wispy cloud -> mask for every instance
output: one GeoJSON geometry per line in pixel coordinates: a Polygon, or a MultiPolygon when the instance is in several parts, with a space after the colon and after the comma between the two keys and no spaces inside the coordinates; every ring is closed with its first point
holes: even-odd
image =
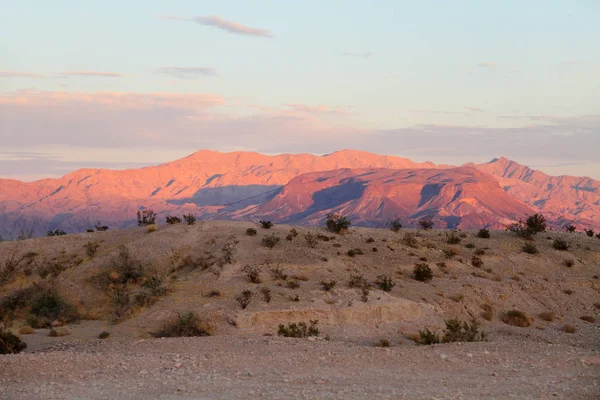
{"type": "Polygon", "coordinates": [[[45,76],[41,74],[22,71],[0,71],[0,78],[44,78],[45,76]]]}
{"type": "Polygon", "coordinates": [[[91,71],[65,71],[58,74],[64,76],[69,76],[92,77],[113,77],[111,78],[120,77],[125,77],[125,75],[121,73],[113,72],[91,71]]]}
{"type": "Polygon", "coordinates": [[[464,107],[468,110],[472,112],[484,112],[484,110],[478,107],[464,107]]]}
{"type": "Polygon", "coordinates": [[[481,62],[477,64],[477,67],[484,68],[492,68],[496,67],[496,63],[494,62],[481,62]]]}
{"type": "Polygon", "coordinates": [[[294,103],[287,103],[282,105],[287,107],[297,112],[308,114],[335,114],[339,115],[348,113],[346,109],[341,107],[331,107],[323,105],[310,105],[294,103]]]}
{"type": "Polygon", "coordinates": [[[157,15],[155,17],[163,20],[192,21],[202,25],[214,27],[236,34],[261,37],[273,37],[272,33],[269,30],[260,28],[255,28],[232,21],[227,20],[218,16],[202,16],[187,18],[169,15],[157,15]]]}
{"type": "Polygon", "coordinates": [[[204,67],[164,67],[157,69],[157,73],[170,76],[179,79],[193,80],[199,77],[204,76],[216,76],[217,72],[214,68],[204,67]]]}
{"type": "Polygon", "coordinates": [[[374,54],[373,52],[361,52],[363,53],[357,52],[342,52],[341,55],[344,56],[354,57],[365,58],[369,58],[375,55],[374,54]]]}

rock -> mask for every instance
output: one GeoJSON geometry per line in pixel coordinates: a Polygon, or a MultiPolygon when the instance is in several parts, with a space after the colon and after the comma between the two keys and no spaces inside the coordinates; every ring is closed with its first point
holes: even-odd
{"type": "Polygon", "coordinates": [[[57,327],[50,330],[49,335],[49,336],[54,337],[59,337],[71,335],[72,331],[67,327],[61,326],[62,327],[57,327]]]}

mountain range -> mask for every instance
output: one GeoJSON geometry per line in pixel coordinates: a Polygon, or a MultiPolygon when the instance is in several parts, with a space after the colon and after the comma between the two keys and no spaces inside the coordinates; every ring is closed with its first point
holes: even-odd
{"type": "Polygon", "coordinates": [[[306,154],[287,154],[272,156],[248,152],[223,153],[203,150],[182,159],[156,166],[125,170],[81,169],[57,179],[46,179],[33,182],[0,179],[0,234],[9,236],[21,229],[33,229],[38,235],[54,229],[76,232],[91,228],[98,220],[113,228],[135,226],[137,210],[152,209],[158,213],[161,223],[168,214],[194,213],[199,219],[228,219],[251,220],[267,219],[277,222],[312,225],[321,224],[326,214],[334,212],[348,216],[356,226],[381,226],[398,217],[405,226],[414,226],[421,217],[433,216],[437,227],[462,228],[503,228],[506,224],[536,212],[542,212],[553,227],[560,228],[570,222],[580,228],[591,228],[600,225],[600,181],[584,177],[550,176],[502,157],[483,164],[470,163],[461,166],[437,165],[430,162],[419,163],[403,158],[350,150],[345,150],[321,156],[306,154]]]}

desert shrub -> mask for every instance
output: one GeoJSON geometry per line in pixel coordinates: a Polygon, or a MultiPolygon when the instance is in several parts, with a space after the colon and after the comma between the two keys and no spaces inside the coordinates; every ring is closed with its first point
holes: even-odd
{"type": "Polygon", "coordinates": [[[286,286],[287,288],[292,289],[296,289],[300,287],[300,285],[297,280],[289,280],[291,281],[287,281],[286,286]]]}
{"type": "Polygon", "coordinates": [[[571,334],[576,333],[577,330],[575,326],[567,324],[563,326],[563,331],[571,334]]]}
{"type": "Polygon", "coordinates": [[[438,334],[429,330],[430,329],[426,329],[424,330],[420,330],[419,333],[419,337],[416,341],[417,344],[422,345],[431,345],[441,343],[441,340],[438,334]]]}
{"type": "Polygon", "coordinates": [[[83,247],[85,248],[86,252],[86,253],[90,258],[94,256],[100,246],[100,244],[98,242],[94,241],[88,241],[83,247]]]}
{"type": "Polygon", "coordinates": [[[147,232],[150,233],[155,232],[157,229],[157,225],[153,224],[152,225],[148,225],[147,228],[147,232]]]}
{"type": "Polygon", "coordinates": [[[386,275],[379,275],[374,283],[380,289],[386,292],[390,292],[393,288],[395,284],[390,276],[386,275]]]}
{"type": "Polygon", "coordinates": [[[270,221],[266,220],[263,220],[259,221],[259,225],[260,224],[262,228],[267,229],[271,229],[269,228],[273,227],[273,223],[270,221]]]}
{"type": "Polygon", "coordinates": [[[212,289],[206,296],[206,297],[211,298],[216,297],[220,297],[222,295],[220,291],[215,289],[212,289]]]}
{"type": "Polygon", "coordinates": [[[109,337],[110,335],[110,333],[106,331],[104,331],[102,332],[98,335],[99,340],[100,339],[105,339],[109,337]]]}
{"type": "Polygon", "coordinates": [[[407,246],[413,248],[418,248],[419,244],[415,234],[410,232],[406,232],[408,233],[405,233],[402,239],[402,243],[407,246]]]}
{"type": "Polygon", "coordinates": [[[144,272],[144,267],[142,263],[134,257],[126,246],[123,245],[119,247],[118,254],[112,258],[110,264],[112,269],[115,274],[111,278],[112,281],[125,284],[131,281],[136,281],[142,277],[144,272]]]}
{"type": "Polygon", "coordinates": [[[257,235],[257,230],[254,228],[247,228],[246,231],[246,235],[250,236],[254,236],[257,235]]]}
{"type": "Polygon", "coordinates": [[[159,275],[155,273],[148,278],[144,280],[142,286],[149,289],[151,296],[164,296],[167,292],[167,287],[163,284],[163,280],[159,275]]]}
{"type": "Polygon", "coordinates": [[[34,285],[26,288],[16,290],[9,294],[8,296],[4,297],[0,303],[0,315],[13,316],[14,312],[25,307],[30,303],[31,299],[35,297],[39,293],[40,289],[38,286],[34,285]]]}
{"type": "Polygon", "coordinates": [[[574,260],[570,259],[566,260],[565,259],[563,263],[565,266],[570,268],[574,266],[575,262],[574,260]]]}
{"type": "Polygon", "coordinates": [[[292,228],[289,232],[287,236],[286,235],[286,240],[291,241],[296,237],[298,236],[298,233],[296,229],[292,228]]]}
{"type": "Polygon", "coordinates": [[[553,241],[553,245],[554,249],[561,251],[566,251],[568,250],[570,246],[569,243],[562,239],[558,238],[557,238],[553,241]]]}
{"type": "Polygon", "coordinates": [[[142,226],[153,225],[155,224],[157,215],[153,210],[149,209],[144,209],[146,210],[138,210],[137,215],[137,220],[138,226],[142,226]]]}
{"type": "MultiPolygon", "coordinates": [[[[236,252],[236,247],[239,242],[234,235],[231,235],[221,249],[221,259],[218,261],[223,264],[233,264],[234,256],[236,252]]],[[[263,241],[264,243],[264,238],[263,241]]]]}
{"type": "Polygon", "coordinates": [[[368,300],[368,296],[370,292],[368,286],[363,286],[361,289],[361,301],[366,303],[368,300]]]}
{"type": "Polygon", "coordinates": [[[596,233],[596,238],[600,239],[600,233],[598,233],[597,235],[596,233]]]}
{"type": "Polygon", "coordinates": [[[104,225],[99,221],[98,220],[94,227],[96,230],[97,231],[105,231],[109,230],[109,227],[106,225],[104,225]]]}
{"type": "Polygon", "coordinates": [[[357,255],[362,255],[364,254],[362,250],[358,248],[354,248],[356,249],[352,249],[348,250],[347,254],[349,257],[353,257],[357,255]]]}
{"type": "Polygon", "coordinates": [[[179,217],[175,216],[169,216],[171,215],[167,216],[166,217],[166,223],[172,225],[181,223],[181,219],[179,217]]]}
{"type": "Polygon", "coordinates": [[[159,338],[166,337],[197,337],[210,336],[210,331],[206,323],[202,322],[194,312],[188,312],[183,314],[178,315],[176,320],[165,324],[161,330],[152,333],[152,336],[159,338]]]}
{"type": "Polygon", "coordinates": [[[546,218],[541,213],[536,213],[525,220],[520,219],[517,223],[514,223],[507,226],[507,230],[515,233],[519,236],[525,238],[530,238],[534,235],[538,233],[545,232],[547,228],[546,218]]]}
{"type": "Polygon", "coordinates": [[[351,220],[346,217],[338,214],[328,214],[326,217],[326,226],[329,231],[335,233],[339,234],[347,232],[351,224],[351,220]]]}
{"type": "Polygon", "coordinates": [[[321,286],[323,290],[327,291],[331,291],[335,286],[337,282],[338,281],[332,280],[327,280],[329,281],[322,280],[320,283],[321,286]]]}
{"type": "Polygon", "coordinates": [[[450,299],[456,302],[460,302],[464,299],[464,295],[462,293],[458,293],[447,297],[450,299]]]}
{"type": "Polygon", "coordinates": [[[241,294],[236,297],[236,301],[240,304],[241,308],[244,309],[249,305],[254,294],[251,290],[244,290],[241,294]]]}
{"type": "Polygon", "coordinates": [[[480,256],[485,255],[485,250],[483,249],[477,249],[474,253],[475,255],[480,256]]]}
{"type": "Polygon", "coordinates": [[[306,233],[304,236],[305,239],[307,244],[309,247],[314,248],[317,246],[319,240],[317,235],[315,235],[311,233],[306,233]]]}
{"type": "Polygon", "coordinates": [[[452,248],[454,247],[450,248],[443,249],[443,252],[446,258],[451,258],[460,254],[460,251],[456,248],[452,248]]]}
{"type": "Polygon", "coordinates": [[[283,269],[279,266],[278,266],[270,269],[270,271],[271,275],[274,280],[280,280],[285,281],[288,277],[288,275],[284,273],[283,269]]]}
{"type": "Polygon", "coordinates": [[[261,267],[246,265],[242,270],[246,275],[248,279],[251,283],[261,283],[260,277],[261,267]]]}
{"type": "Polygon", "coordinates": [[[418,221],[418,223],[421,229],[425,230],[429,230],[433,228],[434,227],[433,216],[426,216],[418,221]]]}
{"type": "Polygon", "coordinates": [[[458,319],[450,319],[445,321],[446,328],[442,340],[444,343],[461,342],[476,342],[485,340],[485,333],[479,331],[479,326],[476,321],[470,322],[463,322],[458,319]]]}
{"type": "Polygon", "coordinates": [[[368,283],[366,279],[365,279],[363,275],[351,275],[349,280],[348,283],[348,287],[351,288],[361,288],[368,287],[368,283]]]}
{"type": "Polygon", "coordinates": [[[525,243],[522,247],[522,251],[528,254],[538,254],[539,252],[537,248],[534,244],[530,243],[525,243]]]}
{"type": "Polygon", "coordinates": [[[8,253],[8,254],[4,260],[0,265],[0,287],[5,283],[12,279],[18,273],[29,269],[32,267],[38,254],[34,252],[27,252],[20,255],[20,246],[16,244],[8,253]]]}
{"type": "Polygon", "coordinates": [[[190,213],[191,214],[183,214],[183,218],[187,225],[194,225],[196,221],[196,216],[190,213]]]}
{"type": "Polygon", "coordinates": [[[486,238],[486,239],[491,237],[490,232],[488,229],[483,228],[479,230],[477,234],[477,237],[482,238],[486,238]]]}
{"type": "Polygon", "coordinates": [[[569,233],[574,233],[576,231],[576,227],[574,225],[570,224],[569,224],[564,227],[564,230],[569,233]]]}
{"type": "Polygon", "coordinates": [[[433,273],[431,269],[427,263],[419,263],[421,264],[416,264],[413,270],[414,278],[414,279],[422,282],[426,282],[432,280],[433,276],[433,273]]]}
{"type": "Polygon", "coordinates": [[[593,323],[595,322],[595,317],[590,315],[583,315],[585,316],[581,316],[580,319],[586,322],[593,323]]]}
{"type": "Polygon", "coordinates": [[[30,326],[34,328],[42,328],[50,325],[55,320],[59,319],[68,322],[77,320],[78,316],[75,308],[65,301],[58,293],[55,289],[52,288],[43,290],[31,301],[30,308],[31,315],[35,316],[37,320],[35,324],[30,326]]]}
{"type": "Polygon", "coordinates": [[[366,243],[371,243],[375,242],[375,239],[371,237],[370,237],[366,239],[366,243]]]}
{"type": "Polygon", "coordinates": [[[567,290],[563,290],[563,294],[564,293],[567,295],[571,296],[574,292],[574,291],[570,289],[565,289],[567,290]]]}
{"type": "Polygon", "coordinates": [[[539,318],[545,321],[551,322],[555,320],[556,318],[556,313],[554,312],[541,312],[543,313],[539,313],[538,316],[539,318]]]}
{"type": "Polygon", "coordinates": [[[280,237],[275,236],[275,234],[271,234],[271,235],[264,236],[262,240],[263,245],[271,249],[277,245],[280,241],[280,237]]]}
{"type": "Polygon", "coordinates": [[[375,347],[385,348],[389,348],[391,345],[390,341],[387,339],[380,339],[375,345],[375,347]]]}
{"type": "Polygon", "coordinates": [[[388,226],[390,230],[391,230],[394,232],[398,232],[401,230],[402,226],[402,225],[398,219],[394,219],[396,220],[391,221],[388,226]]]}
{"type": "Polygon", "coordinates": [[[471,260],[471,263],[474,267],[478,268],[482,267],[484,263],[482,259],[481,258],[477,256],[473,256],[471,260]]]}
{"type": "Polygon", "coordinates": [[[318,320],[311,320],[308,325],[304,322],[295,323],[291,323],[286,326],[282,324],[279,325],[277,334],[278,336],[298,338],[303,338],[313,336],[319,336],[319,329],[317,328],[318,320]]]}
{"type": "Polygon", "coordinates": [[[172,267],[172,272],[179,270],[193,270],[198,269],[204,271],[210,268],[216,261],[216,257],[212,254],[206,251],[205,254],[195,257],[188,255],[184,257],[176,264],[172,267]]]}
{"type": "Polygon", "coordinates": [[[531,319],[528,315],[521,311],[517,310],[510,310],[510,311],[503,313],[501,318],[503,322],[509,325],[520,327],[529,327],[531,324],[531,319]]]}
{"type": "Polygon", "coordinates": [[[26,343],[22,341],[19,337],[13,334],[7,329],[0,327],[0,354],[15,354],[19,353],[27,348],[26,343]]]}
{"type": "Polygon", "coordinates": [[[64,231],[59,229],[57,229],[53,231],[51,230],[47,231],[47,236],[50,237],[67,235],[68,234],[64,231]]]}
{"type": "Polygon", "coordinates": [[[269,288],[265,287],[262,287],[260,291],[263,296],[263,300],[267,303],[269,303],[270,302],[272,298],[271,291],[269,288]]]}
{"type": "Polygon", "coordinates": [[[590,230],[584,229],[585,232],[588,237],[594,237],[595,232],[592,230],[590,230]]]}
{"type": "Polygon", "coordinates": [[[452,230],[450,233],[446,232],[447,242],[449,244],[459,244],[461,241],[461,239],[456,230],[452,230]]]}
{"type": "Polygon", "coordinates": [[[465,243],[465,248],[471,249],[475,248],[475,244],[471,243],[467,243],[466,245],[465,243]]]}

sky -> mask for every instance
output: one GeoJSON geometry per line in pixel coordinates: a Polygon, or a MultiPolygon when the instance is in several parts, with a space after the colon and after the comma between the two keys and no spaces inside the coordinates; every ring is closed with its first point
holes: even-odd
{"type": "Polygon", "coordinates": [[[355,149],[444,164],[481,163],[501,155],[550,174],[600,177],[600,0],[447,0],[391,1],[317,0],[292,1],[230,0],[130,0],[126,1],[0,0],[0,178],[30,180],[60,176],[81,167],[133,168],[167,162],[201,150],[326,154],[340,149],[355,149]]]}

